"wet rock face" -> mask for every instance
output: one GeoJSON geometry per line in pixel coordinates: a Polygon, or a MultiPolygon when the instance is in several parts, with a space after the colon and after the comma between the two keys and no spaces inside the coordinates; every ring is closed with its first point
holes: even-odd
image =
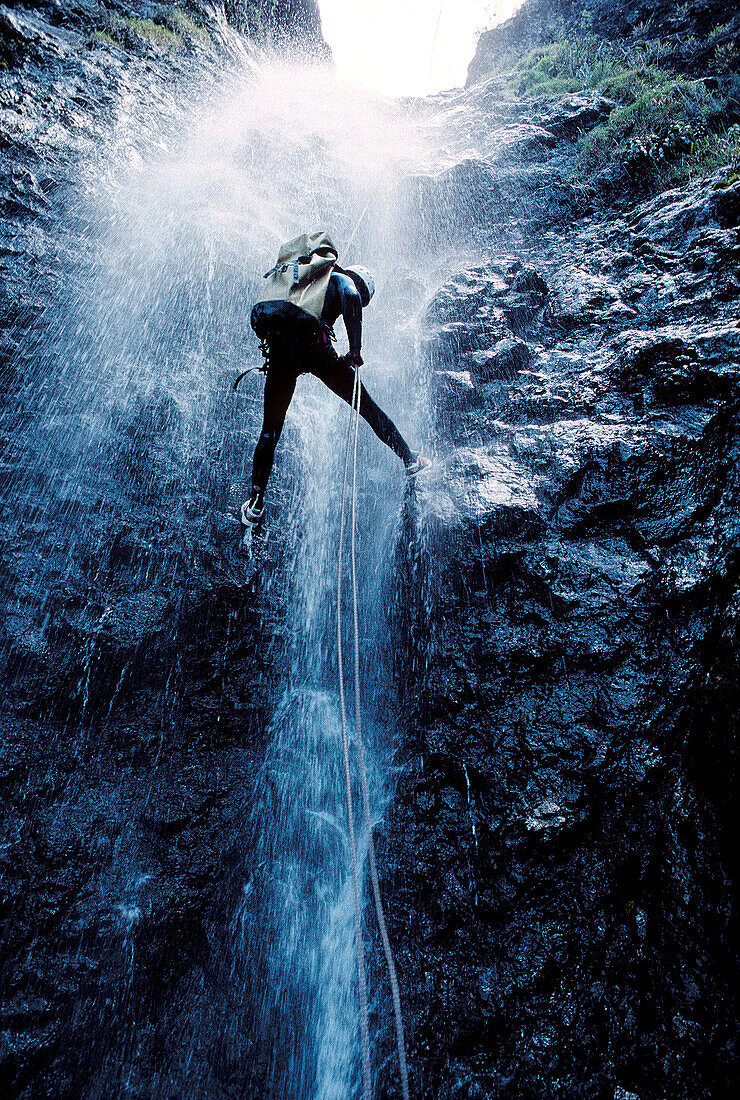
{"type": "MultiPolygon", "coordinates": [[[[485,261],[450,278],[433,296],[425,313],[425,352],[432,384],[440,462],[418,489],[400,576],[414,591],[411,608],[399,609],[397,629],[406,642],[408,738],[398,793],[383,841],[386,890],[404,984],[417,1096],[428,1097],[604,1097],[731,1096],[738,1073],[735,937],[738,859],[731,835],[737,788],[736,705],[730,683],[737,673],[740,338],[733,275],[740,232],[735,185],[721,173],[616,214],[580,216],[552,231],[527,220],[526,247],[516,248],[516,234],[497,235],[485,261]]],[[[548,155],[557,160],[565,145],[552,143],[548,155]]]]}
{"type": "Polygon", "coordinates": [[[476,111],[460,125],[454,164],[435,174],[411,177],[405,184],[400,198],[410,225],[418,227],[418,238],[411,240],[417,252],[431,246],[441,251],[516,242],[522,248],[531,232],[544,232],[572,222],[592,206],[596,191],[586,189],[570,170],[570,141],[604,121],[616,104],[595,91],[590,91],[548,101],[542,97],[529,103],[510,99],[501,81],[494,77],[475,91],[476,111]]]}
{"type": "MultiPolygon", "coordinates": [[[[3,558],[1,567],[3,696],[0,705],[0,785],[4,807],[0,856],[0,1093],[24,1098],[137,1095],[222,1096],[243,1062],[244,1009],[232,997],[226,913],[234,913],[243,883],[241,860],[249,844],[243,811],[262,756],[267,707],[280,671],[285,591],[265,594],[229,555],[238,541],[228,520],[213,519],[215,501],[223,489],[223,468],[245,449],[252,425],[213,418],[215,432],[192,465],[183,452],[181,415],[171,394],[155,387],[110,420],[100,474],[74,489],[65,484],[66,446],[74,462],[74,438],[49,446],[51,435],[66,418],[80,431],[79,380],[60,381],[66,362],[47,353],[63,291],[95,261],[77,199],[104,148],[115,141],[132,164],[147,158],[174,134],[194,86],[213,86],[228,58],[228,35],[213,10],[208,39],[193,32],[162,48],[138,22],[120,42],[101,29],[101,4],[84,0],[0,7],[0,342],[3,558]],[[187,1035],[209,1035],[189,1060],[182,1057],[187,1035]]],[[[161,4],[106,4],[107,13],[139,21],[161,13],[161,4]]],[[[274,545],[277,575],[284,549],[274,545]]]]}
{"type": "Polygon", "coordinates": [[[292,44],[315,56],[328,57],[329,51],[323,38],[318,0],[224,0],[225,15],[235,27],[248,33],[267,31],[271,35],[285,36],[292,44]]]}
{"type": "Polygon", "coordinates": [[[694,0],[690,3],[676,3],[672,0],[636,0],[631,4],[615,3],[610,0],[526,0],[514,17],[501,25],[481,35],[468,75],[469,84],[510,65],[512,61],[530,49],[552,40],[566,26],[577,26],[586,20],[593,33],[618,42],[641,28],[640,34],[673,43],[678,47],[675,60],[679,68],[690,71],[700,70],[711,55],[707,39],[712,32],[731,41],[736,38],[740,25],[740,14],[721,0],[694,0]]]}

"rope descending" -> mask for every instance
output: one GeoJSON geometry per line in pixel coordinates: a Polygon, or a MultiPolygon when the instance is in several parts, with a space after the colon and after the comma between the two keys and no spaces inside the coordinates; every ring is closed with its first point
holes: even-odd
{"type": "Polygon", "coordinates": [[[358,598],[356,553],[357,452],[361,401],[360,370],[356,365],[345,458],[340,521],[337,611],[338,669],[344,764],[347,793],[348,827],[351,854],[355,911],[355,936],[357,957],[364,1092],[365,1100],[372,1100],[367,984],[361,926],[360,887],[356,846],[344,685],[341,604],[346,498],[350,448],[353,452],[350,554],[353,604],[355,722],[355,736],[368,848],[368,857],[374,904],[389,975],[394,1011],[396,1036],[403,1100],[409,1100],[408,1075],[399,985],[382,903],[372,831],[372,819],[362,736],[358,598]]]}
{"type": "MultiPolygon", "coordinates": [[[[364,1094],[365,1100],[372,1100],[372,1091],[367,993],[367,986],[361,923],[360,889],[356,848],[350,762],[345,699],[341,604],[342,588],[342,567],[345,521],[345,505],[350,451],[352,436],[352,415],[351,411],[345,459],[340,521],[337,592],[337,634],[339,689],[349,838],[351,856],[354,900],[354,918],[360,1009],[360,1028],[361,1032],[364,1094]]],[[[357,386],[357,376],[356,372],[352,403],[354,409],[357,386]]]]}

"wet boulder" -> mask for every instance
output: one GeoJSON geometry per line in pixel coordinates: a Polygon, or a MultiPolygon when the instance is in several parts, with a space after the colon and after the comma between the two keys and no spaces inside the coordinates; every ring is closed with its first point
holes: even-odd
{"type": "Polygon", "coordinates": [[[638,207],[630,219],[631,224],[636,234],[655,244],[677,251],[696,245],[704,229],[736,229],[740,223],[740,181],[718,189],[717,184],[723,182],[721,172],[716,172],[706,180],[702,180],[685,188],[675,189],[664,193],[638,207]]]}
{"type": "Polygon", "coordinates": [[[616,105],[613,101],[595,92],[591,93],[585,92],[536,101],[534,108],[533,121],[556,138],[572,138],[601,124],[609,115],[616,105]]]}
{"type": "Polygon", "coordinates": [[[715,276],[725,272],[731,277],[735,275],[740,265],[740,231],[737,227],[725,228],[710,225],[700,231],[687,250],[686,255],[690,269],[694,272],[701,273],[707,272],[715,276]]]}
{"type": "Polygon", "coordinates": [[[502,304],[509,327],[516,336],[525,336],[536,328],[538,319],[548,300],[549,289],[542,275],[534,269],[526,266],[512,268],[512,278],[506,294],[502,298],[502,304]]]}
{"type": "Polygon", "coordinates": [[[444,557],[457,558],[467,543],[471,546],[513,534],[524,535],[533,534],[541,529],[543,521],[541,502],[537,492],[539,480],[532,470],[518,463],[498,447],[490,445],[486,447],[461,447],[424,482],[421,504],[421,522],[430,532],[438,552],[444,557]]]}
{"type": "Polygon", "coordinates": [[[516,260],[507,263],[499,261],[484,268],[477,268],[445,284],[428,306],[425,319],[429,333],[427,347],[432,364],[437,367],[454,365],[470,370],[476,380],[485,381],[495,377],[509,376],[525,365],[529,358],[523,337],[536,330],[548,300],[548,286],[540,273],[516,260]]]}
{"type": "Polygon", "coordinates": [[[711,361],[717,362],[717,335],[705,332],[702,340],[695,340],[696,332],[670,329],[662,332],[658,331],[625,330],[613,343],[616,354],[614,376],[618,385],[642,405],[647,401],[671,405],[697,403],[713,398],[724,398],[736,391],[740,374],[740,367],[728,371],[727,344],[723,345],[721,356],[722,366],[717,370],[711,361]],[[711,358],[703,353],[705,347],[709,351],[711,358]]]}
{"type": "Polygon", "coordinates": [[[545,160],[550,150],[557,144],[557,138],[550,130],[541,125],[523,121],[510,123],[493,131],[486,139],[486,150],[488,158],[492,164],[535,163],[545,160]]]}
{"type": "Polygon", "coordinates": [[[451,322],[441,327],[429,344],[434,360],[442,364],[468,365],[468,360],[490,340],[509,332],[503,311],[488,311],[485,321],[481,320],[476,323],[451,322]]]}
{"type": "MultiPolygon", "coordinates": [[[[599,273],[583,268],[572,268],[556,274],[551,279],[552,296],[550,306],[553,323],[565,333],[602,324],[606,315],[623,305],[629,305],[622,302],[620,285],[616,282],[599,273]]],[[[649,285],[646,281],[645,288],[649,285]]]]}
{"type": "Polygon", "coordinates": [[[469,370],[439,370],[434,372],[434,383],[435,409],[438,419],[442,416],[447,417],[451,413],[456,413],[482,404],[482,397],[469,370]]]}
{"type": "Polygon", "coordinates": [[[42,210],[46,203],[46,196],[36,177],[31,171],[23,168],[0,173],[0,216],[17,219],[36,215],[42,210]]]}
{"type": "Polygon", "coordinates": [[[531,362],[533,354],[526,342],[514,337],[501,339],[491,350],[474,351],[471,356],[473,365],[472,372],[477,382],[484,383],[496,380],[511,380],[531,362]]]}
{"type": "Polygon", "coordinates": [[[457,275],[444,284],[436,293],[427,307],[425,318],[427,324],[443,324],[454,321],[471,321],[485,305],[507,291],[510,284],[510,273],[515,260],[509,265],[497,263],[467,270],[457,275]]]}
{"type": "Polygon", "coordinates": [[[481,243],[518,238],[523,220],[538,228],[562,223],[577,212],[580,200],[577,190],[559,169],[550,165],[496,165],[485,159],[468,158],[437,174],[412,177],[402,188],[402,200],[409,214],[423,225],[425,240],[436,245],[453,244],[476,240],[481,243]]]}

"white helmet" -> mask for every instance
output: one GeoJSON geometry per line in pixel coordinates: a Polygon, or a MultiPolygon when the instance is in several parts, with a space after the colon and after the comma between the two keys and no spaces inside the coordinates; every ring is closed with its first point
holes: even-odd
{"type": "Polygon", "coordinates": [[[359,265],[353,265],[342,269],[353,281],[361,297],[362,306],[366,307],[374,296],[375,290],[375,282],[372,275],[366,268],[359,265]]]}

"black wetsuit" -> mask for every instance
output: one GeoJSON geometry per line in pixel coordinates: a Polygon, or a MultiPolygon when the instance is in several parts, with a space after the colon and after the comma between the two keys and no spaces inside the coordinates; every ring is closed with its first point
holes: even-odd
{"type": "MultiPolygon", "coordinates": [[[[334,272],[330,279],[322,316],[323,326],[314,340],[301,342],[273,339],[269,341],[269,364],[265,380],[263,425],[254,456],[252,481],[253,490],[261,492],[265,490],[272,468],[276,448],[299,374],[312,373],[348,404],[352,402],[355,380],[355,372],[347,359],[360,354],[362,330],[362,305],[359,293],[349,276],[334,272]],[[350,357],[339,357],[334,349],[328,332],[340,316],[344,319],[350,346],[350,357]]],[[[412,452],[394,424],[373,400],[361,383],[360,392],[360,413],[378,437],[408,465],[413,461],[412,452]]]]}

